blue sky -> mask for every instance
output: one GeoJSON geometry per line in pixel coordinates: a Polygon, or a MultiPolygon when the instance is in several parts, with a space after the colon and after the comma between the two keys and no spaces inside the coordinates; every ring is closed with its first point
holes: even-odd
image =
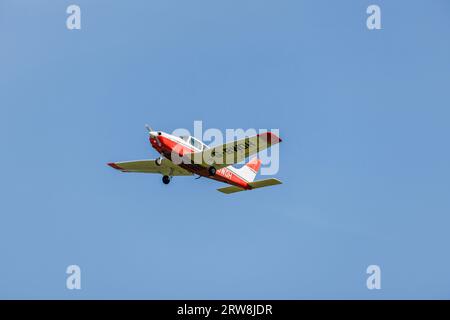
{"type": "Polygon", "coordinates": [[[0,0],[0,141],[2,148],[0,190],[0,298],[115,299],[304,299],[450,298],[450,257],[448,253],[450,214],[449,88],[450,78],[450,5],[447,0],[421,1],[228,1],[100,1],[34,1],[0,0]],[[281,133],[279,186],[226,196],[214,190],[223,185],[210,180],[178,177],[165,187],[158,176],[119,173],[106,166],[106,162],[157,157],[147,140],[144,124],[169,132],[177,128],[192,128],[194,120],[202,120],[205,128],[279,128],[281,133]],[[82,8],[82,30],[66,30],[66,7],[74,2],[82,8]],[[378,3],[382,13],[382,30],[369,31],[366,27],[366,7],[378,3]],[[65,269],[75,263],[82,269],[82,290],[67,290],[65,269]],[[381,290],[366,289],[366,268],[373,263],[382,267],[381,290]]]}

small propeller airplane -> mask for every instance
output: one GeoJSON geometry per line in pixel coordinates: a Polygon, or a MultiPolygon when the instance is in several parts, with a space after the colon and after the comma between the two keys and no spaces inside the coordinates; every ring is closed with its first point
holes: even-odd
{"type": "Polygon", "coordinates": [[[162,180],[164,184],[169,184],[173,176],[190,176],[196,174],[198,178],[205,177],[229,184],[232,186],[216,189],[226,194],[281,184],[282,182],[273,178],[254,181],[261,164],[261,160],[255,157],[239,169],[232,165],[240,162],[249,157],[282,141],[278,136],[271,132],[267,132],[213,147],[208,146],[192,136],[176,136],[160,131],[155,131],[146,124],[149,135],[150,144],[161,156],[156,159],[117,162],[107,163],[113,168],[123,172],[158,173],[163,175],[162,180]]]}

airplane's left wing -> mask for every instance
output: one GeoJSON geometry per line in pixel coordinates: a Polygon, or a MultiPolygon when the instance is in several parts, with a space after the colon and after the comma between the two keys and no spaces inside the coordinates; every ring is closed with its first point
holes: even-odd
{"type": "Polygon", "coordinates": [[[187,155],[193,163],[199,164],[205,167],[213,166],[218,169],[241,162],[246,158],[279,143],[282,141],[277,135],[271,132],[267,132],[249,137],[210,148],[206,149],[202,152],[192,153],[187,155]]]}
{"type": "Polygon", "coordinates": [[[108,165],[115,169],[125,172],[152,173],[159,173],[164,175],[175,176],[185,176],[192,175],[192,173],[186,170],[175,164],[171,161],[167,159],[162,159],[161,165],[157,165],[156,160],[140,160],[132,161],[118,162],[108,163],[108,165]]]}

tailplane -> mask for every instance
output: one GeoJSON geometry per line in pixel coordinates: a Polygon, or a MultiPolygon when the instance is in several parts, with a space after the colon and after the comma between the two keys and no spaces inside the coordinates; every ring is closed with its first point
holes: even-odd
{"type": "MultiPolygon", "coordinates": [[[[273,178],[269,179],[258,180],[253,182],[249,182],[248,185],[252,188],[249,190],[253,189],[265,187],[279,184],[283,183],[280,180],[273,178]]],[[[219,191],[226,194],[229,194],[242,191],[243,191],[247,190],[236,186],[228,186],[230,187],[226,187],[217,189],[219,191]]]]}

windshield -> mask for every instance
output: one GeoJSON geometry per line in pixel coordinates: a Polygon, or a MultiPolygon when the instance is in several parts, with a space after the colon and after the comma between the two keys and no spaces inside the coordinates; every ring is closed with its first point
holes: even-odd
{"type": "Polygon", "coordinates": [[[203,144],[201,143],[196,139],[192,137],[190,137],[190,144],[196,148],[202,150],[203,144]]]}
{"type": "Polygon", "coordinates": [[[202,150],[210,148],[208,146],[204,144],[200,141],[191,136],[179,136],[179,138],[180,138],[191,145],[198,149],[202,151],[202,150]]]}

